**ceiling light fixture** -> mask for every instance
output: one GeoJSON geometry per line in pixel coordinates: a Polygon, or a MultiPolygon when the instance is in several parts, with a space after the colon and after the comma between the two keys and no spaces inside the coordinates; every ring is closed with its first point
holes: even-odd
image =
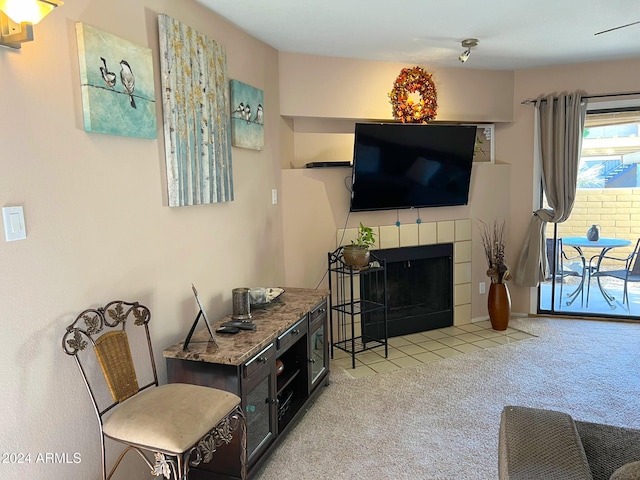
{"type": "Polygon", "coordinates": [[[61,0],[0,0],[0,44],[8,47],[17,49],[21,48],[21,44],[33,40],[33,25],[39,22],[45,17],[55,8],[63,4],[61,0]]]}
{"type": "Polygon", "coordinates": [[[461,46],[466,49],[458,58],[459,58],[460,62],[465,63],[468,59],[470,55],[471,51],[471,48],[477,46],[479,42],[479,40],[474,38],[470,38],[462,41],[461,46]]]}

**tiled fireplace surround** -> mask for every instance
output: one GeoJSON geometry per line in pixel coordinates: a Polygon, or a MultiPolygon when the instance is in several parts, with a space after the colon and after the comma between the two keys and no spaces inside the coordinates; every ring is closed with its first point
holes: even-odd
{"type": "MultiPolygon", "coordinates": [[[[471,279],[472,271],[471,267],[472,247],[472,223],[470,219],[454,220],[408,224],[397,225],[370,226],[376,234],[376,243],[373,249],[381,249],[396,248],[447,243],[453,243],[454,326],[458,326],[471,323],[471,279]]],[[[337,230],[337,244],[347,245],[356,237],[358,228],[337,230]]],[[[356,335],[360,335],[360,325],[356,323],[356,335]]]]}

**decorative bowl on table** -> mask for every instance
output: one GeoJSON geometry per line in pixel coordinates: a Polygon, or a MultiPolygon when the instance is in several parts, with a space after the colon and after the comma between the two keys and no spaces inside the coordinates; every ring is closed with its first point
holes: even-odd
{"type": "Polygon", "coordinates": [[[256,287],[250,288],[249,295],[251,308],[258,308],[267,306],[275,300],[284,293],[284,289],[275,287],[256,287]]]}

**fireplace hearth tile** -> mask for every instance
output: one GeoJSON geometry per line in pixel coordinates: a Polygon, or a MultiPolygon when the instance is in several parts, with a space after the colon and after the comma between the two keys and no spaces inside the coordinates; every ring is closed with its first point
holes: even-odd
{"type": "Polygon", "coordinates": [[[455,347],[455,346],[467,343],[465,340],[455,336],[451,336],[453,337],[446,338],[442,338],[436,341],[450,347],[455,347]]]}
{"type": "Polygon", "coordinates": [[[485,339],[477,342],[473,342],[473,344],[478,346],[482,348],[490,348],[495,347],[500,345],[500,344],[492,340],[488,339],[485,339]]]}
{"type": "Polygon", "coordinates": [[[456,241],[454,244],[454,258],[456,263],[464,263],[472,261],[472,241],[456,241]]]}
{"type": "Polygon", "coordinates": [[[412,344],[404,346],[398,347],[398,351],[399,350],[409,355],[415,355],[426,352],[426,350],[418,345],[416,344],[412,344]]]}
{"type": "Polygon", "coordinates": [[[455,221],[442,221],[437,223],[437,243],[453,243],[455,240],[455,221]]]}
{"type": "Polygon", "coordinates": [[[470,353],[483,350],[483,348],[478,346],[474,344],[464,343],[464,344],[453,347],[457,350],[459,350],[464,353],[470,353]]]}
{"type": "MultiPolygon", "coordinates": [[[[389,348],[388,353],[387,360],[392,360],[407,356],[407,354],[398,349],[394,348],[389,348]]],[[[384,351],[382,348],[381,355],[384,355],[384,351]]]]}
{"type": "Polygon", "coordinates": [[[429,363],[435,361],[440,360],[444,357],[439,356],[433,352],[427,352],[425,353],[416,355],[414,358],[416,358],[419,362],[424,363],[429,363]]]}
{"type": "Polygon", "coordinates": [[[459,335],[459,338],[465,341],[470,343],[480,341],[484,339],[483,337],[475,333],[467,333],[465,334],[459,335]]]}
{"type": "Polygon", "coordinates": [[[436,340],[431,340],[423,342],[416,344],[428,351],[435,350],[439,348],[442,348],[443,343],[440,342],[436,340]]]}
{"type": "MultiPolygon", "coordinates": [[[[414,357],[406,356],[394,360],[389,363],[393,363],[396,367],[396,369],[405,368],[419,365],[425,362],[421,362],[416,356],[414,357]]],[[[424,352],[427,353],[429,352],[424,352]]]]}
{"type": "Polygon", "coordinates": [[[382,347],[367,352],[366,356],[359,355],[356,359],[356,370],[351,369],[351,357],[336,350],[336,359],[332,361],[332,367],[344,369],[346,373],[355,378],[365,377],[378,374],[382,374],[403,368],[409,368],[419,364],[424,364],[445,359],[453,356],[469,354],[486,349],[494,348],[507,344],[514,343],[534,338],[536,336],[509,327],[504,331],[496,331],[492,329],[489,320],[466,325],[447,327],[402,337],[395,337],[390,340],[403,344],[399,349],[390,345],[388,358],[384,359],[384,351],[382,347]],[[436,336],[439,340],[429,339],[428,335],[436,336]],[[414,350],[411,345],[418,348],[414,350]]]}
{"type": "Polygon", "coordinates": [[[435,340],[448,337],[448,335],[440,330],[433,330],[431,331],[423,332],[423,335],[428,338],[435,340]]]}
{"type": "Polygon", "coordinates": [[[461,355],[464,353],[460,351],[450,347],[445,347],[445,348],[433,351],[436,355],[440,356],[443,358],[449,358],[454,356],[461,355]]]}
{"type": "Polygon", "coordinates": [[[459,242],[472,239],[472,223],[470,219],[464,219],[460,220],[455,220],[455,241],[459,242]]]}
{"type": "Polygon", "coordinates": [[[399,246],[404,247],[419,246],[419,224],[402,224],[399,228],[399,246]]]}
{"type": "Polygon", "coordinates": [[[412,344],[412,342],[402,337],[392,337],[394,338],[389,338],[388,341],[389,346],[395,347],[399,347],[412,344]]]}
{"type": "Polygon", "coordinates": [[[400,248],[400,235],[398,227],[395,225],[388,225],[386,226],[379,226],[379,237],[377,242],[376,242],[380,249],[395,248],[400,248]]]}
{"type": "Polygon", "coordinates": [[[429,223],[421,223],[418,228],[419,234],[419,245],[429,245],[438,243],[437,240],[437,225],[434,221],[429,223]]]}

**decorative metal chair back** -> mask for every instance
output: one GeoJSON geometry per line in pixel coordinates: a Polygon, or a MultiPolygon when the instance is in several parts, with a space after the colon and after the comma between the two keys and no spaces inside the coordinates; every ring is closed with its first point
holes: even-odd
{"type": "Polygon", "coordinates": [[[559,246],[557,241],[554,249],[554,240],[551,238],[546,238],[546,257],[548,266],[547,273],[548,271],[547,278],[553,278],[559,266],[559,246]],[[553,260],[555,255],[555,261],[553,260]]]}
{"type": "Polygon", "coordinates": [[[63,351],[74,358],[90,395],[101,430],[100,440],[103,480],[111,478],[127,452],[134,451],[147,463],[153,475],[186,480],[190,467],[209,462],[219,446],[232,440],[231,433],[241,426],[240,477],[244,480],[246,473],[246,424],[239,397],[233,393],[200,385],[173,383],[159,386],[149,331],[150,310],[139,303],[116,300],[100,308],[83,310],[67,328],[62,339],[63,351]],[[125,447],[108,474],[105,450],[105,437],[123,443],[125,447]],[[155,407],[164,413],[169,420],[153,413],[155,407]],[[142,363],[148,364],[150,368],[141,368],[142,363]],[[156,462],[150,458],[149,453],[153,453],[156,462]]]}
{"type": "Polygon", "coordinates": [[[108,303],[105,307],[85,310],[77,316],[73,323],[67,327],[63,340],[63,348],[66,353],[74,357],[90,394],[97,415],[101,417],[116,405],[148,387],[159,385],[148,326],[150,312],[148,308],[136,302],[132,303],[118,300],[108,303]],[[135,326],[144,327],[150,361],[154,380],[140,388],[138,382],[135,367],[127,335],[126,328],[129,317],[133,317],[135,326]],[[100,404],[96,395],[96,387],[87,371],[81,354],[91,344],[114,402],[103,408],[100,404]]]}
{"type": "Polygon", "coordinates": [[[546,238],[546,243],[547,261],[549,266],[547,278],[553,278],[554,274],[561,278],[567,276],[582,276],[582,272],[574,269],[565,269],[564,263],[571,263],[570,261],[578,259],[582,260],[581,255],[569,256],[564,250],[562,238],[557,238],[554,251],[554,243],[553,239],[546,238]],[[555,252],[555,262],[553,260],[555,252]]]}
{"type": "Polygon", "coordinates": [[[640,240],[639,238],[636,244],[634,250],[629,259],[628,265],[629,275],[636,277],[640,277],[640,240]],[[631,267],[629,270],[629,265],[631,267]]]}

